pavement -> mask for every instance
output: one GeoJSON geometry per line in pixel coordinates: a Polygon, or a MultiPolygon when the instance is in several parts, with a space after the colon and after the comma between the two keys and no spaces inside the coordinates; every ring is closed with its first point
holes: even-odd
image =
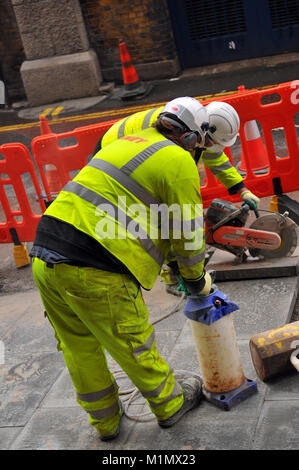
{"type": "MultiPolygon", "coordinates": [[[[205,450],[299,450],[299,374],[294,371],[276,378],[266,383],[260,380],[252,362],[249,347],[249,340],[252,335],[299,320],[298,248],[289,260],[284,259],[276,264],[276,271],[254,268],[261,275],[250,279],[242,278],[217,282],[218,287],[240,308],[232,314],[240,355],[245,376],[257,383],[258,392],[228,411],[224,411],[205,400],[195,409],[186,414],[175,426],[168,429],[161,429],[150,414],[143,418],[141,414],[150,410],[140,396],[129,407],[130,417],[123,416],[119,437],[113,441],[102,442],[89,422],[86,414],[76,402],[74,390],[61,353],[57,351],[52,328],[44,317],[42,304],[33,280],[30,266],[19,270],[15,268],[11,245],[0,245],[0,316],[1,320],[0,347],[0,450],[95,450],[105,454],[116,453],[154,450],[197,454],[205,450]]],[[[159,278],[151,292],[144,291],[144,298],[149,310],[150,319],[155,325],[157,346],[160,353],[175,371],[180,374],[201,373],[189,321],[184,314],[184,300],[166,293],[159,278]]],[[[247,82],[260,86],[297,79],[299,62],[298,55],[292,55],[293,61],[284,54],[283,62],[255,64],[256,69],[247,68],[247,82]]],[[[180,83],[180,91],[193,96],[203,95],[210,76],[201,77],[200,71],[190,70],[177,80],[161,82],[150,97],[138,104],[153,102],[163,97],[165,101],[170,98],[174,88],[169,91],[169,83],[180,83]],[[189,83],[190,89],[185,88],[185,83],[189,83]]],[[[227,89],[226,83],[232,83],[231,88],[246,82],[240,82],[246,67],[239,67],[237,77],[231,73],[237,68],[235,64],[227,65],[210,80],[211,87],[210,92],[216,93],[227,89]]],[[[127,377],[118,377],[119,366],[108,355],[108,362],[123,393],[133,386],[127,377]]],[[[263,208],[269,208],[270,197],[261,202],[263,208]]],[[[299,202],[299,191],[289,195],[299,202]]],[[[104,108],[105,98],[97,106],[104,108]]],[[[123,400],[131,395],[124,393],[123,400]]],[[[2,112],[1,125],[5,122],[2,112]]]]}
{"type": "MultiPolygon", "coordinates": [[[[16,271],[12,254],[12,245],[1,247],[2,268],[0,266],[0,298],[1,338],[4,357],[0,366],[0,450],[96,450],[101,452],[128,451],[134,455],[135,450],[175,451],[193,453],[204,450],[299,450],[299,375],[295,370],[265,383],[260,380],[252,362],[249,346],[250,336],[299,320],[299,304],[297,300],[299,289],[298,269],[299,253],[298,247],[291,258],[276,261],[277,273],[274,277],[256,263],[255,271],[260,270],[260,278],[217,282],[218,288],[240,307],[232,314],[237,341],[245,377],[257,382],[258,392],[228,411],[224,411],[203,399],[199,407],[189,412],[173,428],[161,429],[151,415],[140,416],[150,410],[140,395],[128,408],[129,417],[123,417],[120,436],[113,441],[105,443],[100,440],[96,432],[89,423],[87,415],[76,402],[74,390],[61,352],[57,351],[53,331],[43,314],[43,307],[32,277],[31,266],[16,271]],[[297,271],[292,270],[297,264],[297,271]]],[[[160,353],[180,377],[190,373],[201,374],[189,321],[184,314],[185,301],[166,292],[159,277],[152,290],[143,292],[149,311],[149,319],[155,326],[157,346],[160,353]]],[[[119,367],[108,354],[108,362],[120,387],[121,399],[130,399],[133,385],[126,376],[119,377],[119,367]]],[[[220,252],[216,252],[209,263],[215,269],[220,252]]]]}

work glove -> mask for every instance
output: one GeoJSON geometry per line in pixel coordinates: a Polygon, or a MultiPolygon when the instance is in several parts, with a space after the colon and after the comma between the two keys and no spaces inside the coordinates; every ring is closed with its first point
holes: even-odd
{"type": "Polygon", "coordinates": [[[192,295],[194,295],[202,297],[209,295],[211,291],[212,283],[212,278],[209,273],[210,272],[206,272],[204,276],[205,281],[205,285],[203,289],[201,291],[197,292],[190,293],[184,282],[182,278],[178,276],[179,284],[178,291],[183,291],[185,296],[192,295]]]}
{"type": "Polygon", "coordinates": [[[211,290],[212,283],[212,279],[209,273],[210,272],[206,272],[204,277],[205,281],[205,285],[203,289],[197,294],[196,295],[202,296],[206,296],[210,294],[211,290]]]}
{"type": "Polygon", "coordinates": [[[243,189],[240,193],[240,196],[243,200],[245,203],[249,205],[250,209],[255,210],[257,209],[260,201],[260,199],[256,196],[249,190],[246,188],[247,189],[243,189]]]}

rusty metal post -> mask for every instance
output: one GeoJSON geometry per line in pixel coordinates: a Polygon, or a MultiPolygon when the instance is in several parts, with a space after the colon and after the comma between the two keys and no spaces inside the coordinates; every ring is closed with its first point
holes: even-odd
{"type": "Polygon", "coordinates": [[[197,297],[188,297],[185,309],[185,315],[189,318],[195,343],[196,349],[204,384],[203,387],[203,392],[206,399],[218,407],[227,410],[244,400],[257,391],[257,387],[255,382],[246,378],[244,375],[231,313],[239,308],[236,304],[230,302],[225,294],[218,290],[203,298],[197,297]]]}

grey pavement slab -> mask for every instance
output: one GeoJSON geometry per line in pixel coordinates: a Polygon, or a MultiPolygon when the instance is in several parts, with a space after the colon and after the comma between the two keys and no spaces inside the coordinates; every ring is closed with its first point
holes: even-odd
{"type": "Polygon", "coordinates": [[[0,337],[1,338],[11,326],[15,325],[19,319],[32,304],[33,299],[39,299],[38,291],[31,290],[28,292],[24,292],[16,293],[12,295],[0,296],[0,318],[1,322],[0,337]]]}
{"type": "Polygon", "coordinates": [[[223,416],[218,420],[211,416],[204,418],[200,416],[201,404],[198,409],[192,411],[182,418],[179,424],[169,429],[165,429],[157,428],[156,423],[147,423],[146,426],[141,423],[137,423],[130,436],[130,440],[127,443],[126,449],[137,450],[236,450],[250,449],[252,436],[254,432],[256,424],[256,420],[248,417],[245,422],[240,421],[236,422],[232,415],[223,411],[223,416]]]}
{"type": "MultiPolygon", "coordinates": [[[[121,436],[108,444],[100,441],[96,432],[89,423],[87,415],[76,402],[74,390],[61,353],[56,351],[56,342],[52,329],[43,315],[43,309],[36,289],[23,293],[1,297],[0,314],[5,328],[0,331],[8,353],[4,366],[0,366],[0,449],[62,449],[126,450],[143,449],[167,450],[234,449],[251,449],[254,445],[260,448],[270,446],[266,434],[270,432],[271,423],[269,403],[273,403],[277,410],[291,402],[295,411],[299,375],[293,375],[265,384],[257,376],[250,356],[249,339],[252,334],[279,326],[289,321],[298,290],[298,277],[290,277],[218,283],[218,287],[240,306],[240,310],[233,313],[240,354],[245,376],[257,382],[259,392],[227,412],[203,400],[199,407],[186,415],[177,426],[166,430],[159,427],[155,421],[141,422],[123,417],[121,436]]],[[[175,313],[155,325],[157,347],[161,354],[176,371],[201,373],[189,321],[185,316],[183,303],[175,313]]],[[[166,293],[163,285],[157,282],[152,292],[145,292],[144,296],[150,312],[150,321],[156,321],[176,307],[181,299],[166,293]]],[[[140,395],[129,408],[129,412],[137,415],[150,410],[140,395]]],[[[133,386],[127,377],[117,378],[121,392],[133,386]]],[[[108,354],[108,363],[113,372],[120,368],[108,354]]],[[[294,416],[290,423],[291,430],[298,425],[294,416]]],[[[279,446],[290,446],[283,438],[279,446]]],[[[297,444],[293,437],[292,448],[297,444]]]]}
{"type": "Polygon", "coordinates": [[[257,428],[253,448],[257,450],[299,450],[299,400],[289,400],[287,401],[266,401],[263,407],[257,428]]]}
{"type": "Polygon", "coordinates": [[[57,344],[52,328],[44,315],[44,310],[38,294],[37,292],[33,291],[30,297],[30,303],[25,310],[22,315],[18,317],[17,321],[12,322],[9,327],[1,338],[5,346],[5,351],[6,361],[10,362],[17,360],[26,354],[39,354],[43,352],[50,352],[55,351],[57,344]]]}
{"type": "Polygon", "coordinates": [[[219,289],[226,293],[231,301],[235,302],[239,306],[239,310],[233,313],[234,323],[235,328],[238,339],[249,338],[254,334],[278,327],[289,322],[292,314],[298,293],[298,276],[277,278],[217,283],[219,289]]]}
{"type": "Polygon", "coordinates": [[[38,409],[32,418],[19,434],[9,448],[11,450],[111,450],[116,450],[127,449],[127,443],[130,438],[130,434],[136,422],[123,416],[121,426],[121,432],[118,438],[109,442],[102,442],[99,437],[96,431],[89,423],[88,417],[85,411],[79,407],[67,407],[51,407],[38,409]]]}
{"type": "Polygon", "coordinates": [[[3,450],[8,450],[10,445],[13,443],[19,433],[22,431],[23,427],[21,426],[19,427],[1,427],[0,430],[0,449],[3,450]]]}
{"type": "Polygon", "coordinates": [[[61,360],[55,352],[30,355],[25,355],[20,359],[16,360],[14,365],[5,363],[1,368],[0,409],[1,407],[0,422],[0,427],[17,426],[25,426],[38,407],[40,403],[61,372],[64,366],[62,357],[61,360]]]}
{"type": "MultiPolygon", "coordinates": [[[[295,370],[287,373],[278,377],[273,378],[272,380],[267,382],[266,400],[292,400],[296,399],[299,400],[299,373],[295,370]]],[[[299,407],[299,401],[298,404],[299,407]]]]}

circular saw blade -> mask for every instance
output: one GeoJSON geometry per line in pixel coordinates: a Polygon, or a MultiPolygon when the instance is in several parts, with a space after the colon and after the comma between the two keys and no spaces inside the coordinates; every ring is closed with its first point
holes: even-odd
{"type": "Polygon", "coordinates": [[[273,213],[265,215],[258,218],[251,224],[250,228],[278,233],[282,241],[280,245],[276,250],[270,250],[254,248],[249,248],[249,251],[252,257],[277,258],[291,256],[297,247],[297,227],[294,221],[288,217],[285,216],[278,213],[273,213]]]}

